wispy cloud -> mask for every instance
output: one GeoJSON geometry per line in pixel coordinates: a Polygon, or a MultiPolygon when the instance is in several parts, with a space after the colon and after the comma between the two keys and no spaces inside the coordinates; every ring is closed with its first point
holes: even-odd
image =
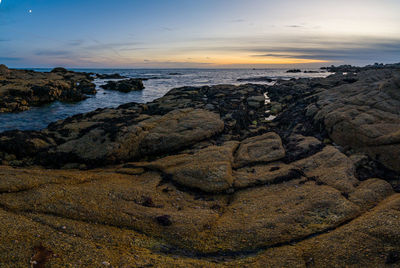
{"type": "Polygon", "coordinates": [[[168,27],[162,26],[160,27],[162,31],[164,31],[171,32],[177,30],[177,28],[168,27]]]}
{"type": "Polygon", "coordinates": [[[356,43],[348,42],[345,44],[338,44],[334,42],[329,43],[323,42],[319,44],[316,43],[314,46],[306,46],[302,47],[296,46],[270,47],[266,47],[265,49],[259,48],[255,49],[250,47],[249,50],[259,54],[253,54],[252,57],[270,57],[293,58],[311,59],[330,60],[369,60],[374,58],[394,56],[393,60],[400,60],[400,56],[395,57],[395,55],[400,55],[400,40],[385,40],[379,41],[375,40],[367,41],[361,42],[354,42],[356,43]]]}
{"type": "Polygon", "coordinates": [[[243,19],[235,19],[228,22],[235,23],[242,23],[247,21],[243,19]]]}
{"type": "Polygon", "coordinates": [[[143,44],[144,43],[138,42],[122,42],[108,43],[104,43],[95,39],[92,39],[92,41],[96,44],[89,45],[84,47],[85,49],[92,50],[100,50],[115,49],[126,48],[130,48],[133,46],[135,46],[143,44]]]}
{"type": "Polygon", "coordinates": [[[278,36],[272,37],[267,35],[265,36],[259,36],[217,37],[208,37],[196,39],[191,43],[195,45],[180,48],[181,51],[185,51],[187,54],[193,51],[213,52],[214,54],[223,53],[228,53],[235,55],[246,53],[253,58],[267,58],[304,59],[330,61],[350,61],[352,62],[364,60],[400,61],[400,38],[382,38],[367,36],[340,36],[302,35],[301,37],[294,35],[278,36]]]}
{"type": "Polygon", "coordinates": [[[286,25],[286,27],[291,28],[301,28],[305,26],[300,25],[286,25]]]}
{"type": "Polygon", "coordinates": [[[24,59],[20,57],[4,57],[0,56],[0,61],[20,61],[24,59]]]}
{"type": "Polygon", "coordinates": [[[193,68],[204,67],[213,66],[213,64],[212,63],[204,62],[196,62],[176,61],[153,61],[145,60],[143,64],[138,63],[134,63],[134,65],[144,67],[152,67],[171,68],[193,68]]]}
{"type": "Polygon", "coordinates": [[[83,44],[84,42],[84,40],[80,39],[76,39],[78,40],[70,40],[68,43],[69,46],[79,46],[83,44]]]}
{"type": "Polygon", "coordinates": [[[34,52],[34,54],[37,56],[66,56],[71,55],[71,53],[70,51],[60,50],[39,50],[34,52]]]}

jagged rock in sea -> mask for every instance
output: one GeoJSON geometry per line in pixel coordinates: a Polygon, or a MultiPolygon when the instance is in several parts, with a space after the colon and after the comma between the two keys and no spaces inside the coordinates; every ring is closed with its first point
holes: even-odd
{"type": "Polygon", "coordinates": [[[273,86],[259,85],[187,87],[172,90],[163,97],[147,104],[128,103],[114,109],[101,109],[56,122],[41,131],[15,131],[0,134],[0,226],[0,262],[3,266],[12,265],[25,266],[29,258],[36,259],[38,255],[46,255],[47,265],[62,266],[66,263],[79,266],[103,266],[216,267],[344,267],[356,264],[363,267],[380,267],[399,264],[400,244],[400,214],[399,173],[395,161],[399,161],[397,131],[400,126],[399,102],[400,88],[397,68],[363,70],[354,75],[335,74],[325,78],[280,81],[273,86]],[[263,99],[266,92],[274,105],[280,104],[276,119],[271,122],[264,117],[271,105],[263,99]]]}

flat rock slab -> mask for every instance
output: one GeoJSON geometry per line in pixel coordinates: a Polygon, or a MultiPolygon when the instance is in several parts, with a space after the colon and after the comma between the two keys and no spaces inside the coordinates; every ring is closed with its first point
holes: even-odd
{"type": "Polygon", "coordinates": [[[234,187],[239,189],[242,188],[246,188],[251,186],[264,185],[275,184],[280,183],[302,177],[300,170],[298,170],[293,166],[278,162],[273,162],[273,163],[262,165],[258,165],[250,167],[245,167],[235,170],[233,174],[234,176],[234,187]]]}
{"type": "Polygon", "coordinates": [[[242,141],[236,153],[235,158],[235,166],[239,167],[251,164],[269,162],[281,159],[285,156],[285,151],[282,145],[282,142],[278,134],[270,132],[263,135],[250,138],[242,141]]]}
{"type": "MultiPolygon", "coordinates": [[[[1,246],[10,243],[9,247],[0,252],[0,259],[10,261],[8,254],[33,254],[32,248],[38,243],[58,254],[70,257],[69,261],[76,263],[73,256],[92,243],[104,245],[104,249],[119,248],[118,257],[130,256],[128,252],[140,250],[140,260],[145,257],[141,253],[150,251],[157,252],[157,247],[176,248],[186,251],[202,254],[224,252],[239,252],[256,250],[304,239],[311,235],[332,230],[364,213],[369,209],[393,194],[388,184],[381,180],[374,179],[362,182],[347,199],[339,190],[327,185],[321,185],[304,177],[288,181],[273,183],[268,186],[250,188],[230,194],[195,195],[163,180],[159,173],[146,172],[138,176],[120,174],[114,169],[101,169],[90,171],[58,171],[35,169],[34,173],[35,179],[29,181],[30,173],[23,169],[18,170],[8,167],[0,167],[2,186],[0,196],[0,230],[3,234],[1,246]],[[9,250],[14,248],[15,240],[28,246],[13,253],[9,250]],[[15,227],[6,232],[10,225],[9,218],[20,219],[13,223],[15,227]],[[29,180],[16,189],[14,185],[17,180],[29,180]],[[168,219],[168,224],[162,226],[158,218],[168,219]],[[134,237],[131,245],[127,244],[129,237],[134,237]],[[59,241],[55,242],[53,237],[58,237],[59,241]]],[[[88,249],[95,261],[103,250],[95,247],[88,249]]],[[[394,230],[394,236],[399,234],[394,230]]],[[[115,262],[116,258],[110,260],[115,262]]]]}
{"type": "Polygon", "coordinates": [[[184,109],[173,111],[163,116],[143,117],[144,120],[137,122],[136,124],[120,127],[116,124],[112,138],[101,125],[92,129],[82,136],[76,139],[72,139],[58,146],[54,149],[50,151],[50,155],[55,155],[62,161],[63,155],[73,159],[75,158],[77,162],[92,163],[98,162],[103,163],[117,163],[123,161],[132,160],[139,157],[144,156],[175,151],[191,145],[202,140],[209,138],[223,130],[224,124],[217,114],[205,110],[195,109],[184,109]]]}
{"type": "Polygon", "coordinates": [[[181,154],[173,156],[169,156],[150,163],[136,163],[135,165],[161,171],[171,176],[172,180],[186,187],[199,189],[206,192],[220,192],[229,189],[232,185],[233,181],[232,174],[233,153],[238,146],[238,142],[228,142],[221,146],[210,146],[191,155],[189,154],[181,154]]]}

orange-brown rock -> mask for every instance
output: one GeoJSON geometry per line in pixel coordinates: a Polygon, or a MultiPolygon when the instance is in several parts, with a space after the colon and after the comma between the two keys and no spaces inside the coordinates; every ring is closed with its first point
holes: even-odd
{"type": "Polygon", "coordinates": [[[393,195],[390,185],[381,180],[375,179],[361,183],[348,198],[335,188],[302,177],[282,182],[278,180],[267,185],[249,187],[231,194],[216,194],[208,195],[187,191],[175,186],[172,181],[166,181],[158,172],[148,171],[138,175],[121,174],[122,167],[89,171],[29,169],[16,169],[2,166],[0,170],[0,228],[2,235],[0,257],[2,265],[25,265],[35,253],[34,248],[40,246],[53,253],[46,263],[53,266],[71,265],[100,266],[105,262],[121,267],[137,266],[146,264],[185,267],[213,267],[262,266],[266,264],[277,266],[286,263],[291,266],[297,263],[301,268],[311,264],[318,266],[333,255],[336,259],[327,262],[327,266],[338,264],[350,264],[352,255],[360,263],[366,263],[365,258],[376,265],[383,265],[389,256],[398,250],[399,220],[395,218],[400,207],[400,195],[393,195]],[[167,216],[170,222],[169,226],[162,226],[156,218],[167,216]],[[231,257],[220,259],[226,254],[231,257]],[[381,250],[376,254],[378,244],[381,250]],[[345,254],[343,258],[339,258],[340,254],[345,254]],[[376,206],[371,212],[367,210],[376,206]]]}

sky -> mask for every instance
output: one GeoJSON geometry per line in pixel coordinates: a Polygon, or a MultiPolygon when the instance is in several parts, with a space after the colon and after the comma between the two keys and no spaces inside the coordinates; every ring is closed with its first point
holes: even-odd
{"type": "Polygon", "coordinates": [[[68,0],[0,0],[0,62],[11,67],[47,67],[62,66],[66,67],[113,68],[242,68],[302,66],[314,67],[344,64],[364,65],[378,62],[389,63],[400,62],[400,0],[255,0],[68,0]]]}

